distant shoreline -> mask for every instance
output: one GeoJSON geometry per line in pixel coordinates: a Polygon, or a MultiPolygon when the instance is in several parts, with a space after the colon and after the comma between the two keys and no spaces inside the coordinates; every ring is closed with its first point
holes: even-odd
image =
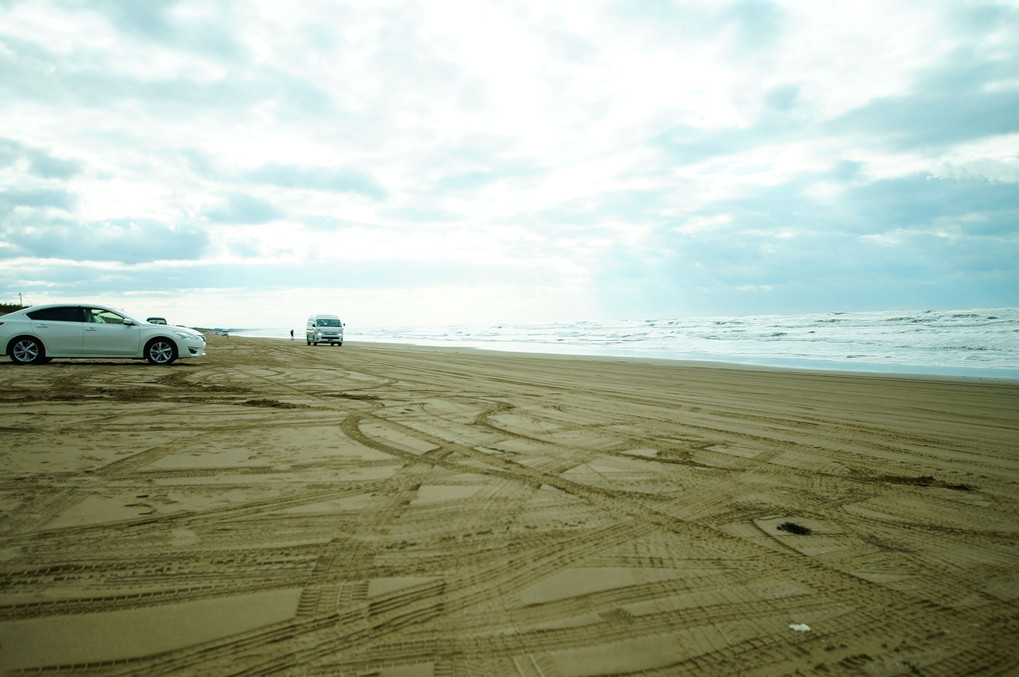
{"type": "MultiPolygon", "coordinates": [[[[1019,369],[1011,370],[941,367],[929,367],[917,365],[895,365],[817,360],[788,360],[780,358],[731,358],[705,357],[644,353],[637,351],[600,352],[592,350],[588,351],[578,348],[574,351],[565,346],[559,351],[554,350],[555,346],[544,344],[528,345],[516,344],[512,347],[505,347],[500,344],[482,345],[470,345],[466,342],[444,344],[407,341],[389,341],[346,339],[343,346],[356,346],[417,349],[499,355],[517,355],[550,358],[561,358],[643,362],[660,362],[675,366],[710,367],[736,369],[810,372],[826,374],[846,374],[862,376],[913,377],[943,380],[981,380],[988,379],[998,382],[1019,382],[1019,369]]],[[[231,338],[290,342],[290,337],[251,335],[231,333],[231,338]]],[[[294,341],[303,340],[302,336],[295,333],[294,341]]],[[[247,330],[236,329],[229,332],[241,332],[247,330]]]]}
{"type": "MultiPolygon", "coordinates": [[[[405,326],[401,327],[347,327],[346,340],[434,347],[469,348],[506,353],[533,353],[559,355],[581,355],[759,366],[774,368],[861,373],[904,374],[1005,379],[1019,379],[1019,346],[1016,342],[1019,308],[837,312],[725,317],[684,317],[593,321],[405,326]]],[[[228,328],[229,335],[290,339],[290,327],[228,328]]],[[[295,340],[303,340],[304,329],[294,329],[295,340]]]]}

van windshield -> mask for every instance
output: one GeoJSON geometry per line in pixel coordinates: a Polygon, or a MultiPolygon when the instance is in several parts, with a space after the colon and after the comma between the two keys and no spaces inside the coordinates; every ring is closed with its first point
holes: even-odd
{"type": "Polygon", "coordinates": [[[336,319],[318,319],[317,326],[322,327],[340,327],[340,321],[336,319]]]}

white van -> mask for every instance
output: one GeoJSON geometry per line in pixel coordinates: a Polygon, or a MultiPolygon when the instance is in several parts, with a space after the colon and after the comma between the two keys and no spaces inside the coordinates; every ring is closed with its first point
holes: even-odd
{"type": "Polygon", "coordinates": [[[309,317],[307,322],[306,333],[307,345],[317,345],[321,343],[329,343],[333,345],[342,346],[343,338],[343,324],[338,316],[329,314],[317,314],[309,317]]]}

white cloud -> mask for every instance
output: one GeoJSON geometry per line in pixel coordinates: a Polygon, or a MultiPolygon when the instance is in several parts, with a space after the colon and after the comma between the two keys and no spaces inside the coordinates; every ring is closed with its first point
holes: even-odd
{"type": "MultiPolygon", "coordinates": [[[[783,304],[774,276],[792,274],[807,247],[836,251],[845,240],[895,251],[909,245],[902,229],[958,227],[960,242],[979,249],[978,234],[1014,231],[1019,125],[1006,114],[1019,103],[1014,81],[1019,12],[1014,3],[880,0],[838,4],[783,0],[771,4],[683,0],[656,4],[601,2],[304,2],[289,6],[269,1],[84,6],[11,0],[0,6],[0,121],[0,243],[5,256],[47,259],[42,237],[24,235],[74,225],[93,233],[105,222],[131,246],[136,265],[153,265],[154,252],[127,240],[126,224],[138,223],[163,237],[186,231],[194,238],[178,250],[198,257],[175,266],[238,266],[250,297],[272,293],[300,267],[334,260],[360,270],[346,298],[370,298],[370,285],[394,284],[428,311],[394,300],[396,291],[378,290],[395,313],[475,316],[497,299],[505,313],[554,315],[565,307],[603,314],[630,311],[634,295],[660,315],[676,309],[680,290],[758,289],[783,304]],[[34,165],[25,148],[46,154],[34,165]]],[[[243,303],[245,286],[217,279],[206,292],[243,303]]],[[[970,254],[946,274],[979,276],[979,254],[970,254]]],[[[123,267],[123,285],[141,285],[137,268],[123,267]]],[[[704,291],[707,306],[727,303],[722,292],[704,291]]],[[[0,276],[0,290],[22,281],[9,271],[0,276]]],[[[855,269],[872,276],[872,262],[863,257],[855,269]]],[[[893,285],[897,274],[891,263],[881,273],[893,285]]]]}
{"type": "Polygon", "coordinates": [[[44,0],[39,2],[25,3],[11,3],[6,8],[0,7],[0,35],[46,46],[47,51],[62,55],[70,55],[79,50],[100,51],[112,49],[117,45],[118,36],[111,26],[98,15],[87,10],[75,10],[58,6],[44,0]]]}
{"type": "Polygon", "coordinates": [[[1010,134],[980,139],[974,142],[958,146],[949,153],[936,160],[930,176],[940,179],[982,179],[994,182],[1019,183],[1019,134],[1010,134]]]}
{"type": "Polygon", "coordinates": [[[676,228],[676,232],[688,235],[695,235],[702,232],[714,230],[724,227],[732,221],[731,215],[727,214],[721,214],[708,217],[699,216],[687,219],[683,225],[676,228]]]}

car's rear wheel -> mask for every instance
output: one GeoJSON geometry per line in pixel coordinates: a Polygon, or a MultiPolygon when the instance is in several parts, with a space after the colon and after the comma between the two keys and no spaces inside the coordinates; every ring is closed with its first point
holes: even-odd
{"type": "Polygon", "coordinates": [[[36,339],[29,337],[20,337],[13,340],[8,348],[8,353],[15,364],[23,365],[30,364],[41,364],[46,359],[45,355],[45,351],[41,343],[36,339]]]}
{"type": "Polygon", "coordinates": [[[177,359],[177,352],[175,344],[171,340],[160,338],[151,340],[146,346],[145,353],[146,358],[151,364],[162,365],[168,365],[177,359]]]}

